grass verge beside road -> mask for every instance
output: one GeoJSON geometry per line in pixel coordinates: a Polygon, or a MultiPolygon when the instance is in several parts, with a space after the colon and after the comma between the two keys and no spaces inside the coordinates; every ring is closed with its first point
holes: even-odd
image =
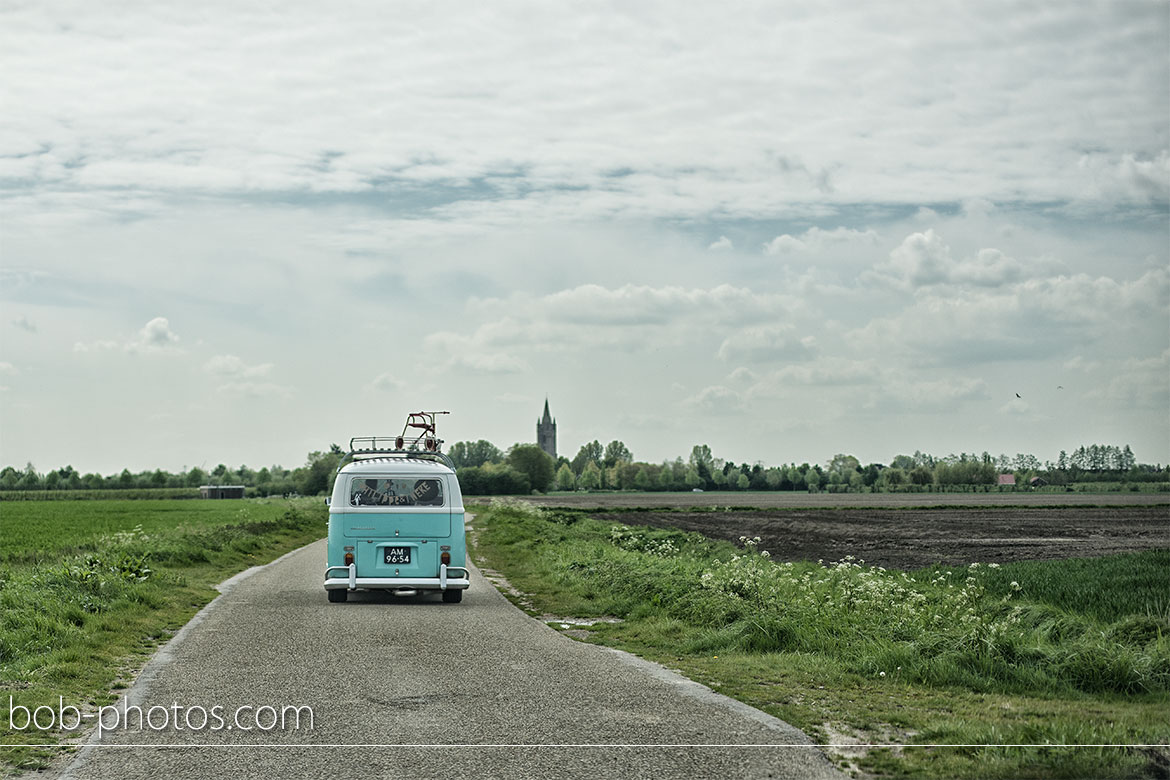
{"type": "Polygon", "coordinates": [[[681,531],[598,522],[584,512],[544,510],[516,502],[497,502],[477,516],[476,555],[527,595],[533,613],[546,615],[551,625],[580,633],[580,626],[548,617],[616,617],[622,621],[596,623],[580,635],[587,640],[632,651],[797,725],[824,744],[858,744],[828,751],[845,765],[871,775],[919,777],[1151,777],[1166,769],[1170,693],[1170,550],[1104,558],[911,571],[888,571],[846,560],[826,565],[811,562],[775,563],[748,539],[744,549],[681,531]]]}
{"type": "Polygon", "coordinates": [[[114,700],[149,654],[218,594],[213,585],[247,568],[267,562],[325,535],[326,512],[319,498],[284,501],[279,499],[202,501],[87,501],[5,502],[0,509],[0,739],[0,774],[43,767],[60,749],[19,746],[56,743],[79,735],[57,730],[14,728],[9,716],[12,707],[75,706],[88,713],[114,700]]]}

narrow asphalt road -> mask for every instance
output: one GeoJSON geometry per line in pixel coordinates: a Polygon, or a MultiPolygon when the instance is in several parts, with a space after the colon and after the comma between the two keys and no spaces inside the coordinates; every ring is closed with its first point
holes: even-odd
{"type": "Polygon", "coordinates": [[[305,547],[237,581],[155,656],[117,709],[120,723],[83,747],[62,775],[69,778],[325,777],[494,778],[607,777],[841,778],[801,731],[655,665],[615,651],[574,641],[529,617],[509,603],[476,571],[462,604],[444,604],[434,595],[403,598],[371,593],[352,594],[347,604],[329,604],[321,583],[326,548],[323,541],[305,547]],[[283,728],[278,724],[281,709],[304,706],[297,729],[290,710],[283,728]]]}

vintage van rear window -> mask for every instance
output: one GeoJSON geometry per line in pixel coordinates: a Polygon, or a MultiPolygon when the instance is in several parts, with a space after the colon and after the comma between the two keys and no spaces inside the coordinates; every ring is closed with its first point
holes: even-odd
{"type": "Polygon", "coordinates": [[[350,484],[349,498],[351,506],[429,506],[436,507],[445,505],[441,479],[393,478],[377,477],[379,478],[354,478],[350,484]]]}

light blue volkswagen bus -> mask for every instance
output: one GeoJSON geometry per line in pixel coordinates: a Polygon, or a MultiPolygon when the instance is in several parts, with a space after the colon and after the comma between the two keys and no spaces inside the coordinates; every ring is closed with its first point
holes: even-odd
{"type": "Polygon", "coordinates": [[[453,464],[441,451],[442,442],[435,434],[434,416],[445,412],[411,413],[401,435],[394,437],[362,437],[351,439],[350,450],[338,471],[329,503],[328,547],[324,586],[330,602],[345,602],[349,593],[358,590],[387,590],[399,596],[415,595],[420,591],[438,591],[446,603],[459,603],[470,582],[466,561],[464,504],[453,464]],[[421,436],[406,436],[412,428],[423,430],[421,436]]]}

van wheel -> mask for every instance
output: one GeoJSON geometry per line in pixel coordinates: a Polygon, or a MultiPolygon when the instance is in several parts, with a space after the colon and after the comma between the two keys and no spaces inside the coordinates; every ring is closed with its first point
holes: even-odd
{"type": "Polygon", "coordinates": [[[332,589],[327,591],[328,601],[332,603],[344,603],[347,599],[347,591],[344,589],[332,589]]]}
{"type": "Polygon", "coordinates": [[[442,592],[442,599],[444,603],[458,603],[462,601],[463,589],[449,589],[442,592]]]}

